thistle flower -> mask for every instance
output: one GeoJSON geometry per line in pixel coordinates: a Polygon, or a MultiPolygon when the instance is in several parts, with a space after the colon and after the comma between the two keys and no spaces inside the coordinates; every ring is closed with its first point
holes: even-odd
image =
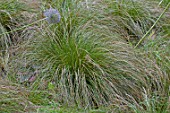
{"type": "Polygon", "coordinates": [[[57,9],[49,8],[51,9],[46,9],[48,10],[44,11],[44,16],[45,16],[47,21],[48,21],[49,24],[54,23],[59,23],[60,22],[60,18],[61,18],[60,14],[57,9]]]}

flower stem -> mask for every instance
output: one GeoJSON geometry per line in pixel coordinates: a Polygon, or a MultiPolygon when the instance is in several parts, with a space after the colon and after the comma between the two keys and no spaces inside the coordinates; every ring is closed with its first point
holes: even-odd
{"type": "Polygon", "coordinates": [[[170,5],[170,1],[168,4],[161,14],[155,22],[146,33],[139,41],[134,48],[137,48],[139,45],[146,37],[154,27],[162,17],[164,14],[168,9],[170,5]]]}

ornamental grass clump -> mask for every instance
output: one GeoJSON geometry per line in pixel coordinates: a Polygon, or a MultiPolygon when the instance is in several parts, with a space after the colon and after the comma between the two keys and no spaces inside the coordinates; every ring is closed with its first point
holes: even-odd
{"type": "Polygon", "coordinates": [[[34,50],[32,54],[32,61],[38,63],[36,64],[41,64],[43,70],[45,70],[44,75],[53,82],[56,88],[56,93],[62,97],[60,101],[66,104],[76,104],[79,106],[87,106],[87,107],[103,105],[108,103],[108,102],[112,101],[112,97],[114,93],[112,86],[112,76],[108,68],[111,67],[112,60],[111,55],[108,48],[104,47],[107,45],[92,39],[92,37],[85,38],[84,36],[80,35],[76,37],[69,37],[69,39],[58,39],[56,35],[54,36],[50,35],[46,35],[40,38],[42,39],[37,41],[33,44],[34,50]]]}
{"type": "Polygon", "coordinates": [[[69,39],[55,39],[58,37],[50,34],[38,37],[32,46],[33,47],[31,53],[29,53],[30,57],[30,61],[37,65],[41,66],[41,70],[43,74],[38,76],[43,80],[48,81],[53,84],[55,93],[59,99],[60,103],[68,105],[76,105],[80,107],[94,107],[112,105],[118,106],[122,104],[122,108],[123,107],[130,103],[140,102],[144,100],[142,95],[145,88],[149,93],[149,95],[158,94],[164,91],[162,82],[160,76],[164,76],[167,74],[160,71],[158,65],[153,63],[153,61],[147,58],[143,57],[139,54],[135,54],[132,48],[128,47],[128,45],[123,43],[117,42],[112,45],[109,42],[105,43],[99,41],[101,40],[96,40],[92,34],[91,37],[86,38],[82,35],[78,35],[77,37],[69,37],[69,39]]]}
{"type": "Polygon", "coordinates": [[[141,94],[143,94],[145,88],[152,96],[153,93],[162,92],[162,87],[161,76],[165,75],[154,62],[150,59],[146,58],[141,54],[135,51],[135,49],[130,46],[122,41],[117,39],[118,37],[110,25],[106,22],[114,22],[109,19],[105,17],[105,13],[96,14],[95,10],[89,6],[88,11],[86,6],[80,8],[81,4],[67,5],[71,3],[69,1],[65,1],[60,7],[57,7],[60,13],[60,17],[56,15],[54,20],[61,20],[56,24],[47,24],[46,22],[42,24],[43,29],[35,35],[36,37],[30,41],[29,45],[29,49],[27,52],[28,62],[37,66],[42,73],[38,75],[39,79],[32,87],[40,88],[41,82],[45,81],[47,85],[49,84],[55,87],[51,89],[55,92],[55,96],[60,99],[56,100],[63,104],[71,105],[75,105],[86,108],[93,107],[113,105],[118,106],[124,107],[131,103],[137,103],[143,101],[144,99],[141,94]]]}
{"type": "MultiPolygon", "coordinates": [[[[81,29],[84,27],[90,27],[90,23],[91,15],[83,19],[83,18],[87,12],[83,9],[78,8],[74,8],[72,11],[69,5],[65,5],[65,9],[59,8],[61,19],[58,15],[56,19],[60,18],[60,22],[57,24],[47,24],[47,27],[42,30],[42,34],[38,34],[36,38],[31,42],[29,46],[31,51],[28,52],[29,57],[29,61],[37,65],[41,66],[41,70],[43,71],[43,75],[41,75],[41,79],[52,82],[55,87],[54,89],[56,94],[60,99],[58,100],[63,104],[72,105],[76,105],[80,107],[96,107],[101,105],[105,105],[111,103],[114,92],[113,88],[111,71],[112,63],[113,59],[110,52],[110,45],[111,45],[109,41],[103,42],[96,34],[91,31],[85,32],[88,29],[81,29]]],[[[48,17],[49,15],[44,14],[48,17]]]]}

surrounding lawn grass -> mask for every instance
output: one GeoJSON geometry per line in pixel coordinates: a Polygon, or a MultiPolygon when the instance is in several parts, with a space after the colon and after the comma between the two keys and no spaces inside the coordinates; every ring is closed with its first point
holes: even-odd
{"type": "Polygon", "coordinates": [[[23,0],[9,0],[8,2],[0,1],[0,113],[23,112],[48,113],[79,113],[83,112],[96,113],[116,112],[127,113],[150,113],[154,112],[159,113],[170,113],[170,102],[169,98],[170,94],[170,39],[170,19],[169,7],[168,9],[169,0],[104,0],[45,0],[39,1],[23,0]],[[43,12],[50,8],[56,8],[59,12],[61,16],[60,23],[54,24],[46,21],[43,12]],[[167,6],[165,14],[157,21],[156,21],[167,6]],[[146,37],[136,47],[136,45],[147,32],[146,37]],[[151,28],[150,32],[147,31],[151,28]]]}

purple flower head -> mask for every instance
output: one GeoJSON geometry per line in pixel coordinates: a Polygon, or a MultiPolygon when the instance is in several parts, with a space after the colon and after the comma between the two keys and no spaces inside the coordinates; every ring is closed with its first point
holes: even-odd
{"type": "Polygon", "coordinates": [[[48,21],[49,24],[54,23],[59,23],[60,22],[60,18],[61,18],[60,14],[57,9],[49,8],[51,9],[46,9],[48,10],[44,11],[44,16],[45,16],[47,21],[48,21]]]}

